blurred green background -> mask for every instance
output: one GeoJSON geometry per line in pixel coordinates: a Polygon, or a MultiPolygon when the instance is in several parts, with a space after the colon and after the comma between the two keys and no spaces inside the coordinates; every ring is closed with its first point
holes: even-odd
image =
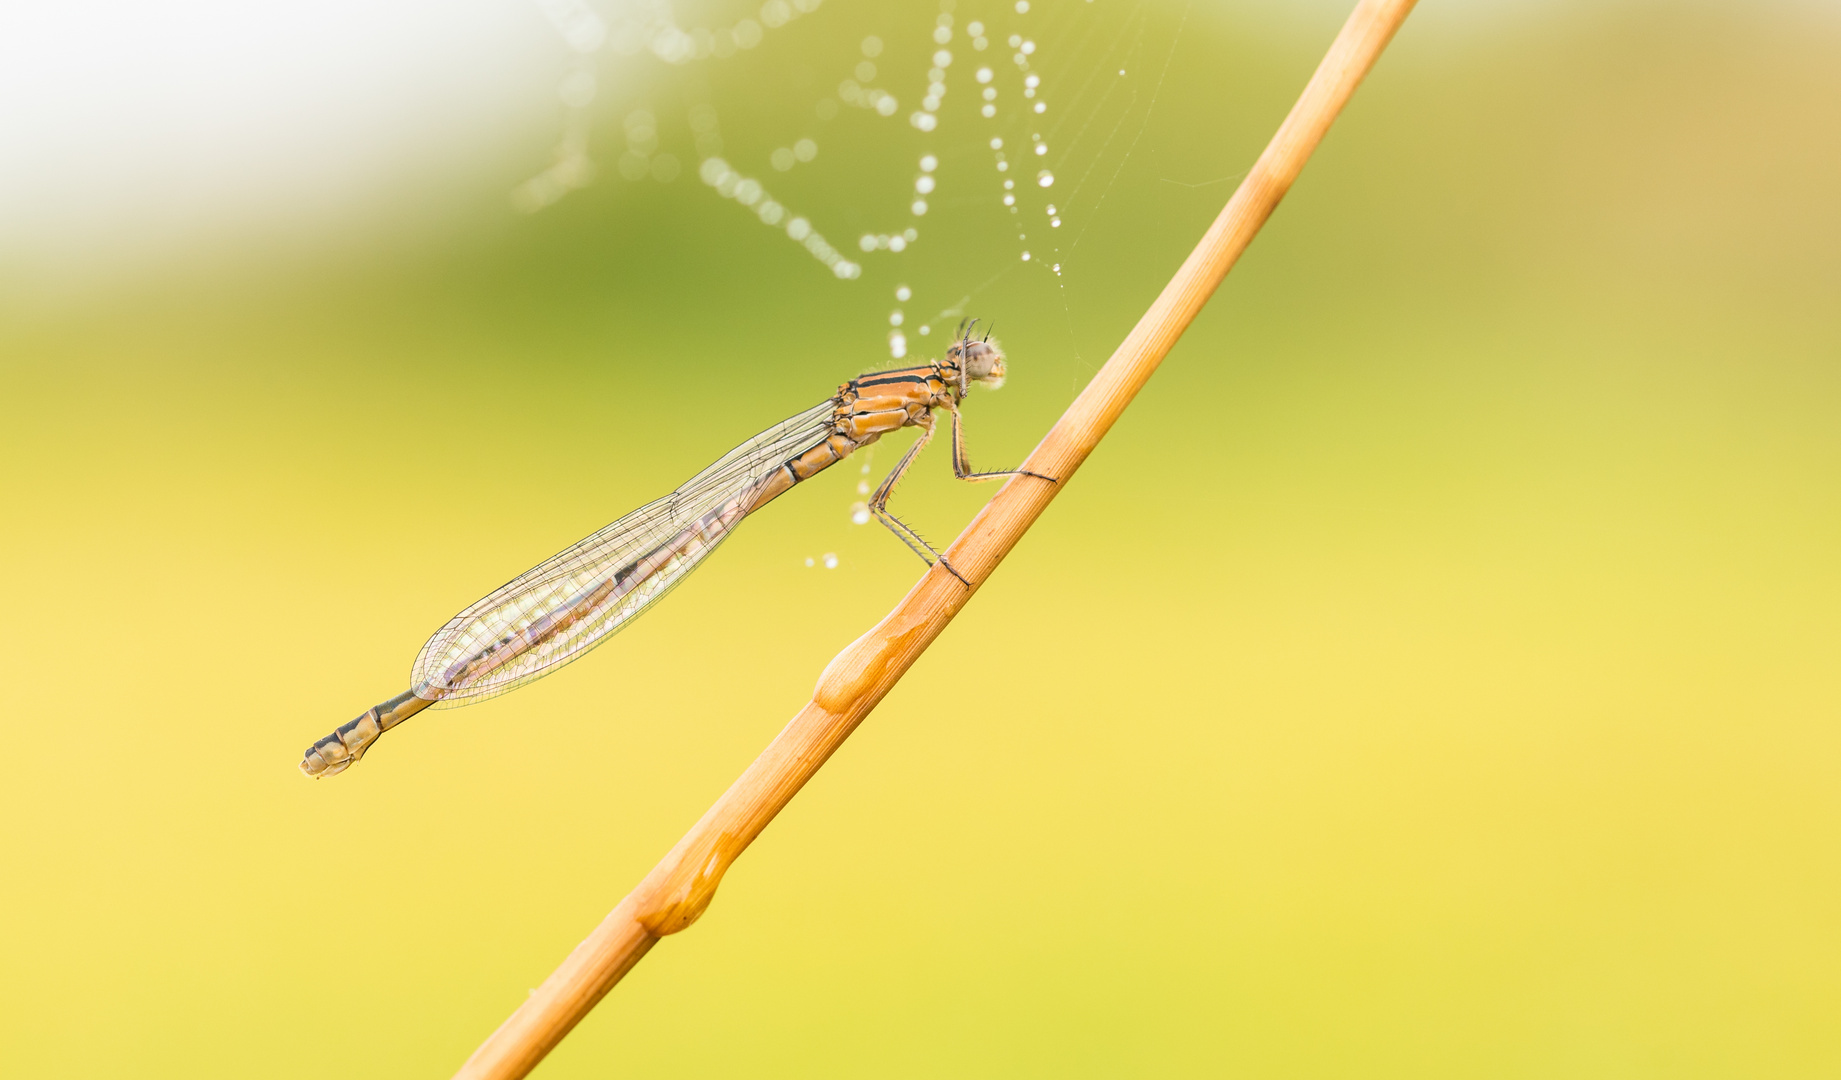
{"type": "MultiPolygon", "coordinates": [[[[1841,794],[1836,697],[1841,377],[1841,11],[1798,3],[1426,3],[1407,25],[1253,248],[1127,416],[968,610],[730,874],[702,922],[660,945],[538,1071],[543,1076],[1832,1076],[1841,1071],[1841,794]]],[[[309,742],[399,689],[425,635],[492,586],[684,479],[739,439],[882,364],[897,284],[929,315],[968,294],[1011,354],[1011,385],[967,404],[974,462],[1019,461],[1156,294],[1284,114],[1346,13],[1340,4],[1037,3],[1045,102],[1130,48],[1134,78],[1058,172],[1069,202],[1059,278],[1018,258],[963,75],[934,136],[856,109],[824,122],[813,109],[879,34],[887,84],[916,99],[936,4],[831,2],[733,59],[681,65],[609,59],[591,141],[601,178],[536,215],[513,214],[504,193],[547,163],[561,111],[541,108],[487,159],[290,241],[260,233],[47,285],[28,261],[5,262],[0,318],[0,713],[12,765],[1,791],[0,1073],[12,1076],[447,1076],[643,874],[804,702],[821,667],[902,595],[922,567],[880,527],[849,524],[857,471],[839,467],[761,514],[653,615],[570,669],[503,700],[415,719],[346,776],[310,783],[294,767],[309,742]],[[684,109],[699,99],[721,112],[724,153],[866,266],[846,282],[695,178],[629,183],[616,173],[623,109],[648,102],[665,148],[694,163],[684,109]],[[941,197],[922,220],[904,211],[918,152],[941,153],[941,197]],[[923,237],[904,254],[855,252],[855,235],[917,222],[923,237]],[[807,135],[820,155],[781,177],[767,154],[807,135]]],[[[926,457],[897,504],[931,537],[949,539],[991,491],[954,483],[943,450],[926,457]]]]}

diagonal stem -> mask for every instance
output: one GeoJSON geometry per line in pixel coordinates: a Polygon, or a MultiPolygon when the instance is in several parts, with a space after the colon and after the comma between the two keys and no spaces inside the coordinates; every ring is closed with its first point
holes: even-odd
{"type": "Polygon", "coordinates": [[[724,872],[860,723],[971,598],[1091,452],[1177,341],[1290,187],[1332,122],[1407,15],[1415,0],[1361,0],[1293,108],[1247,177],[1153,305],[1021,467],[1058,480],[1055,484],[1022,474],[1009,479],[945,553],[971,587],[939,565],[932,568],[881,622],[837,655],[821,674],[812,699],[675,847],[462,1067],[455,1080],[510,1080],[527,1075],[660,938],[688,927],[709,904],[724,872]]]}

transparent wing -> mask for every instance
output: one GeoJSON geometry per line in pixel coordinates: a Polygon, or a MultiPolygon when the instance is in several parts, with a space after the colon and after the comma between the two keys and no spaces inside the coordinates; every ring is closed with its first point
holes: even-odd
{"type": "Polygon", "coordinates": [[[758,503],[757,499],[780,465],[823,441],[830,433],[834,401],[828,400],[756,435],[727,454],[671,494],[639,508],[505,584],[454,617],[424,645],[412,669],[412,686],[418,696],[452,707],[501,694],[550,673],[606,639],[647,608],[700,563],[758,503]]]}

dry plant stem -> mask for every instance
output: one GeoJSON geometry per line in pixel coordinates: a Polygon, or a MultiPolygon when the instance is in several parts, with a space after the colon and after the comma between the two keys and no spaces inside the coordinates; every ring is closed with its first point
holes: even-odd
{"type": "Polygon", "coordinates": [[[1414,0],[1361,0],[1277,134],[1207,233],[1135,328],[1024,464],[1024,469],[1060,479],[1058,484],[1020,475],[1009,480],[950,547],[946,557],[973,585],[969,588],[940,565],[928,572],[885,619],[837,655],[821,675],[811,701],[662,861],[460,1069],[456,1080],[508,1080],[526,1075],[660,938],[688,927],[706,909],[726,869],[834,752],[964,606],[1087,457],[1176,342],[1289,188],[1331,123],[1413,6],[1414,0]]]}

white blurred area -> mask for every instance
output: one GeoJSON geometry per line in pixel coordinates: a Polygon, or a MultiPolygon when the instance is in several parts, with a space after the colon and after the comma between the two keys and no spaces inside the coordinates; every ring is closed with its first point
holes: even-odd
{"type": "Polygon", "coordinates": [[[197,256],[322,248],[421,224],[481,195],[484,184],[501,195],[504,168],[541,167],[542,162],[510,160],[553,139],[565,46],[535,4],[519,0],[8,0],[0,3],[0,270],[10,290],[155,272],[197,256]]]}

